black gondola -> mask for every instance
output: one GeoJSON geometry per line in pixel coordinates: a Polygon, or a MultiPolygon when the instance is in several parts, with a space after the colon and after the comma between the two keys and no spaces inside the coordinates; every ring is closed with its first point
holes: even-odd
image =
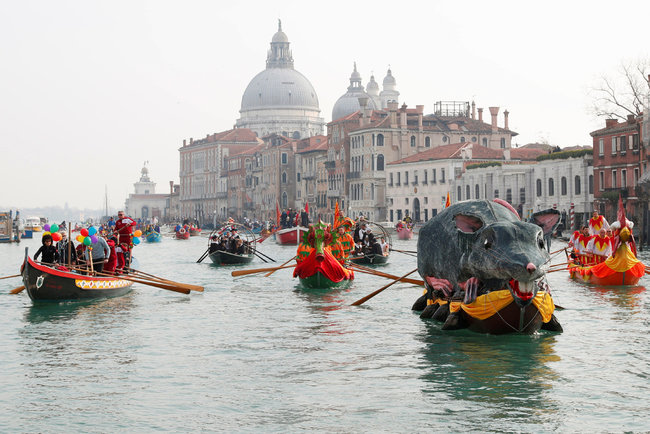
{"type": "MultiPolygon", "coordinates": [[[[351,262],[362,265],[378,265],[387,263],[392,246],[392,240],[387,230],[380,224],[373,222],[364,222],[370,227],[371,231],[378,234],[374,238],[384,239],[387,245],[386,254],[380,252],[374,248],[369,246],[365,246],[358,252],[352,253],[348,258],[351,262]]],[[[381,247],[382,252],[385,250],[381,247]]]]}
{"type": "Polygon", "coordinates": [[[89,276],[70,271],[62,267],[57,267],[38,264],[29,257],[26,248],[25,253],[25,260],[21,268],[21,272],[24,285],[29,296],[34,301],[46,301],[50,302],[77,301],[116,297],[121,296],[131,291],[133,282],[115,277],[101,277],[89,276]]]}
{"type": "Polygon", "coordinates": [[[256,250],[256,235],[249,229],[242,225],[237,223],[229,222],[220,227],[220,229],[212,231],[208,239],[208,255],[213,264],[218,265],[237,265],[248,264],[253,260],[256,250]],[[238,234],[235,236],[242,240],[243,248],[243,253],[237,253],[229,243],[235,240],[233,233],[238,234]],[[219,247],[219,242],[224,237],[228,238],[229,242],[219,247]]]}

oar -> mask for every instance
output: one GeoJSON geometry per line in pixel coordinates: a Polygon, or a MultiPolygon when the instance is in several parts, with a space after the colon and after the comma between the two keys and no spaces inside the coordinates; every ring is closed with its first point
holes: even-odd
{"type": "Polygon", "coordinates": [[[412,251],[402,250],[391,248],[391,251],[394,251],[402,253],[413,254],[417,254],[417,251],[412,251]]]}
{"type": "Polygon", "coordinates": [[[24,285],[13,289],[10,292],[10,294],[17,294],[24,290],[25,288],[25,286],[24,285]]]}
{"type": "Polygon", "coordinates": [[[0,277],[0,280],[10,278],[19,277],[22,275],[20,274],[16,275],[14,275],[2,277],[0,277]]]}
{"type": "Polygon", "coordinates": [[[202,286],[183,283],[178,282],[167,279],[157,276],[138,270],[131,268],[127,269],[131,271],[142,275],[147,277],[139,277],[141,278],[151,280],[155,280],[172,285],[180,286],[182,287],[186,287],[192,290],[199,292],[203,292],[204,288],[202,286]]]}
{"type": "Polygon", "coordinates": [[[274,272],[280,269],[291,268],[297,266],[294,264],[291,265],[268,268],[261,268],[255,269],[239,270],[233,271],[231,272],[231,276],[235,277],[252,274],[258,273],[267,272],[269,271],[274,272]]]}
{"type": "Polygon", "coordinates": [[[270,262],[268,261],[256,251],[253,251],[253,252],[255,255],[256,256],[262,260],[262,261],[266,263],[270,262]]]}
{"type": "Polygon", "coordinates": [[[200,263],[208,256],[209,252],[209,247],[204,253],[204,254],[195,262],[200,263]]]}
{"type": "MultiPolygon", "coordinates": [[[[279,269],[282,267],[283,267],[293,260],[296,259],[296,256],[294,256],[284,263],[279,266],[280,268],[277,269],[279,269]]],[[[267,273],[264,277],[268,277],[276,271],[274,268],[273,270],[267,273]]],[[[294,264],[293,266],[295,266],[294,264]]]]}
{"type": "MultiPolygon", "coordinates": [[[[376,270],[365,268],[367,267],[361,267],[357,264],[351,263],[352,267],[357,271],[364,273],[371,274],[382,277],[393,279],[399,279],[399,277],[391,274],[385,273],[376,270]]],[[[421,286],[424,286],[424,281],[415,279],[402,279],[402,281],[406,283],[410,283],[421,286]]]]}
{"type": "Polygon", "coordinates": [[[257,253],[258,253],[263,256],[267,259],[273,262],[277,262],[275,260],[267,255],[262,253],[257,250],[254,251],[257,253]]]}
{"type": "Polygon", "coordinates": [[[399,281],[400,281],[405,278],[409,275],[417,271],[417,268],[407,273],[401,277],[397,278],[397,279],[381,288],[374,292],[358,300],[351,304],[352,306],[356,306],[360,305],[364,303],[371,298],[372,298],[381,292],[399,281]]]}
{"type": "Polygon", "coordinates": [[[550,252],[549,255],[552,255],[560,252],[567,249],[566,248],[566,247],[559,249],[553,252],[550,252]]]}
{"type": "MultiPolygon", "coordinates": [[[[143,284],[177,292],[185,294],[189,294],[192,290],[190,288],[178,285],[174,285],[160,281],[146,280],[130,277],[125,276],[127,275],[116,275],[98,272],[95,272],[96,275],[107,277],[111,277],[143,284]]],[[[202,290],[196,290],[201,292],[202,290]]],[[[80,269],[86,271],[86,270],[80,269]]]]}

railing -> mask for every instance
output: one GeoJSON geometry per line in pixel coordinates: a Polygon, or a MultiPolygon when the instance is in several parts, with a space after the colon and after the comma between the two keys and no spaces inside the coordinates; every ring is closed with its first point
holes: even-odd
{"type": "Polygon", "coordinates": [[[349,179],[357,179],[361,177],[361,172],[357,172],[359,171],[355,172],[350,172],[348,178],[349,179]]]}

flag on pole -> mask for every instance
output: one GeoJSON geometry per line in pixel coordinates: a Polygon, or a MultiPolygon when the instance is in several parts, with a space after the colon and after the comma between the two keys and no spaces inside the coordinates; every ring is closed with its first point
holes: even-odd
{"type": "Polygon", "coordinates": [[[276,222],[275,222],[277,227],[279,227],[280,224],[281,214],[279,207],[279,204],[277,200],[276,201],[276,222]]]}
{"type": "Polygon", "coordinates": [[[446,199],[445,208],[450,206],[451,202],[450,201],[450,196],[448,191],[446,199]]]}
{"type": "Polygon", "coordinates": [[[308,214],[309,213],[309,209],[308,202],[305,203],[305,208],[304,208],[306,213],[308,214]]]}
{"type": "Polygon", "coordinates": [[[340,212],[338,201],[336,201],[335,206],[334,218],[334,222],[336,225],[340,218],[341,217],[340,212]]]}

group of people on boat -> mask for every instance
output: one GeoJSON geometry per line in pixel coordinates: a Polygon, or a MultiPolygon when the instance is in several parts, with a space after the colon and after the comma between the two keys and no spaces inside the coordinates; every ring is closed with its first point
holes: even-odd
{"type": "Polygon", "coordinates": [[[309,215],[308,211],[304,209],[299,212],[290,208],[289,208],[282,211],[280,215],[280,222],[279,220],[280,227],[284,229],[298,226],[307,227],[309,226],[309,215]]]}
{"type": "Polygon", "coordinates": [[[98,231],[96,235],[97,242],[87,246],[83,242],[75,246],[73,241],[69,240],[65,231],[59,232],[61,240],[56,243],[50,233],[45,233],[42,237],[42,245],[33,256],[36,262],[40,256],[43,263],[65,267],[83,268],[102,273],[116,274],[125,272],[129,265],[133,245],[132,240],[132,232],[137,222],[125,215],[123,211],[118,211],[118,218],[112,226],[112,232],[104,236],[98,231]]]}
{"type": "MultiPolygon", "coordinates": [[[[616,238],[612,231],[620,227],[618,221],[610,225],[603,215],[599,215],[598,211],[593,211],[592,217],[589,221],[587,225],[582,226],[581,229],[574,232],[569,240],[569,246],[572,250],[571,256],[573,260],[582,265],[595,265],[603,262],[614,253],[616,246],[614,245],[616,238]]],[[[627,225],[631,231],[633,223],[628,220],[627,225]]]]}
{"type": "Polygon", "coordinates": [[[248,241],[243,239],[239,234],[236,226],[232,225],[226,225],[216,234],[210,237],[209,253],[213,253],[217,251],[221,251],[238,255],[245,255],[251,253],[250,244],[248,241]]]}
{"type": "Polygon", "coordinates": [[[406,229],[410,229],[413,227],[413,223],[412,218],[408,215],[401,220],[399,221],[395,224],[395,229],[397,230],[406,229]]]}
{"type": "Polygon", "coordinates": [[[353,238],[355,245],[355,255],[378,255],[389,256],[389,245],[384,237],[377,237],[373,232],[365,217],[360,216],[357,221],[353,233],[353,238]]]}

